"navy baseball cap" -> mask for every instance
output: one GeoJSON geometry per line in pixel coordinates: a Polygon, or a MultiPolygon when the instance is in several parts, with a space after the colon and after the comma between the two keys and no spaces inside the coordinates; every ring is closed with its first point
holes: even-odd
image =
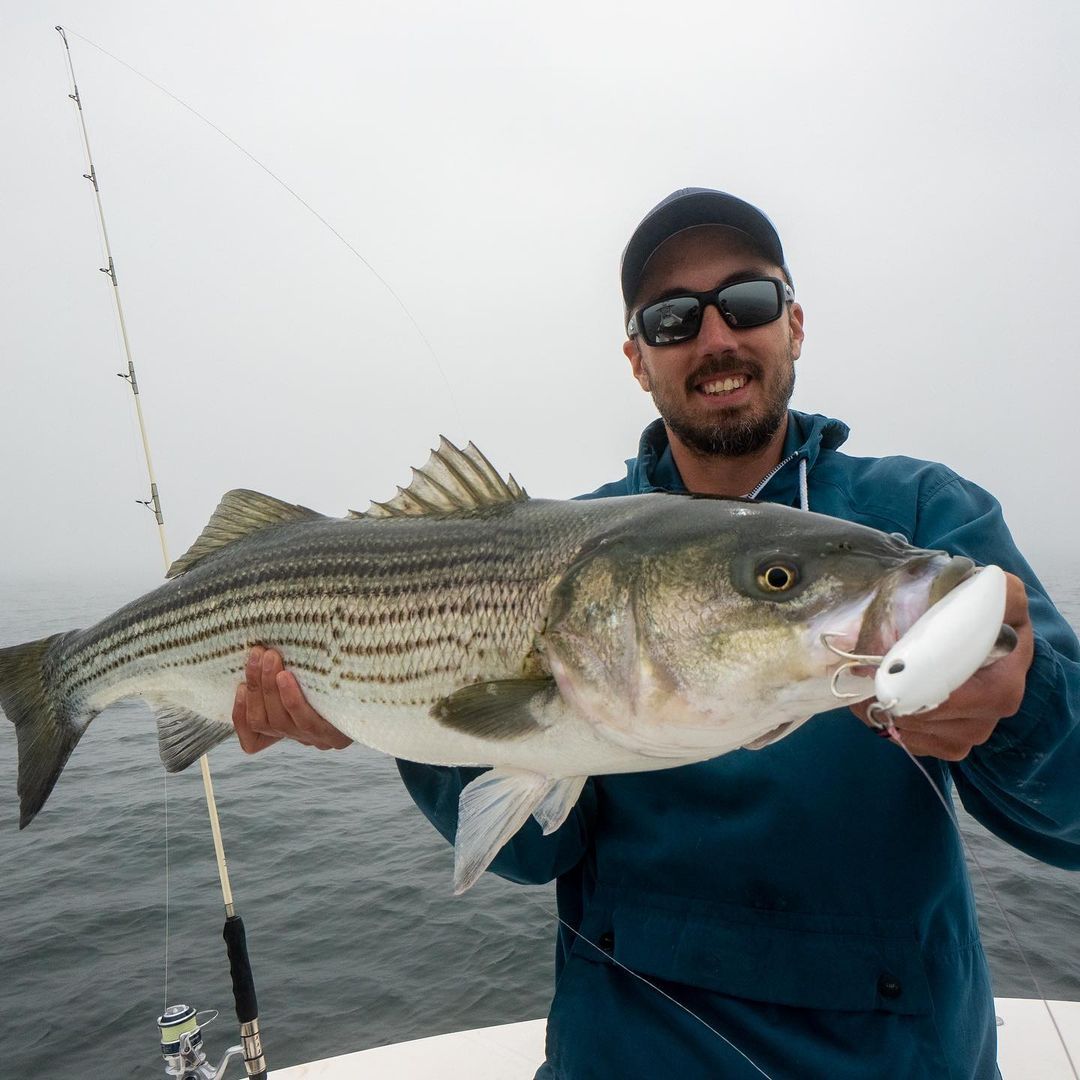
{"type": "Polygon", "coordinates": [[[664,242],[682,231],[701,225],[720,225],[735,229],[745,234],[753,246],[779,267],[786,269],[781,242],[774,226],[763,212],[749,203],[730,194],[716,190],[701,188],[684,188],[671,193],[649,212],[636,228],[622,255],[621,266],[622,291],[626,308],[632,303],[649,259],[664,242]]]}

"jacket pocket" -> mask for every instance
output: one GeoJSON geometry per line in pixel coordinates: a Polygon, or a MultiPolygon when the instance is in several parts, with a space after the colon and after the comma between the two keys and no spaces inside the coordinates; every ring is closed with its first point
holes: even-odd
{"type": "Polygon", "coordinates": [[[875,1010],[914,1016],[933,1012],[930,987],[915,925],[907,920],[781,912],[623,891],[600,885],[593,897],[584,920],[571,955],[595,963],[618,962],[638,973],[739,998],[801,1008],[850,1011],[875,1010]]]}

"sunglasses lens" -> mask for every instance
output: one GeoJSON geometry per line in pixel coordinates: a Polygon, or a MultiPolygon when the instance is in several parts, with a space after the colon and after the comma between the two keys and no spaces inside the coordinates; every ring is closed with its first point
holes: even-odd
{"type": "Polygon", "coordinates": [[[782,311],[782,299],[777,285],[772,280],[757,280],[732,284],[721,290],[718,297],[719,307],[726,321],[734,328],[746,328],[760,326],[776,319],[782,311]]]}
{"type": "Polygon", "coordinates": [[[784,297],[782,282],[770,278],[736,282],[715,292],[665,298],[643,308],[637,318],[640,331],[648,344],[655,346],[684,342],[693,339],[701,329],[704,304],[715,303],[729,327],[745,329],[764,325],[777,319],[783,311],[784,297]]]}
{"type": "Polygon", "coordinates": [[[646,341],[653,345],[669,344],[691,339],[699,332],[701,320],[701,302],[695,297],[674,297],[660,301],[645,308],[641,313],[641,328],[646,341]]]}

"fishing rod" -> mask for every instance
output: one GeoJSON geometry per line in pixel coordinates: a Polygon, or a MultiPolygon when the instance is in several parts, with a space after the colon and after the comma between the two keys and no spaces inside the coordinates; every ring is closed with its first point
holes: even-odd
{"type": "MultiPolygon", "coordinates": [[[[158,1020],[167,1075],[185,1078],[220,1078],[230,1058],[242,1052],[247,1076],[253,1080],[267,1080],[267,1065],[262,1046],[256,994],[242,918],[236,914],[208,760],[204,753],[199,760],[226,917],[223,932],[229,960],[237,1019],[240,1025],[241,1045],[230,1047],[219,1066],[210,1066],[201,1048],[201,1029],[215,1017],[200,1023],[198,1014],[189,1005],[167,1006],[158,1020]]],[[[166,572],[171,564],[158,485],[156,479],[131,346],[125,319],[115,264],[111,249],[96,169],[93,160],[81,97],[78,89],[68,40],[63,26],[55,26],[62,39],[71,86],[69,97],[76,106],[88,170],[83,176],[92,184],[107,265],[99,268],[110,280],[128,370],[117,374],[127,382],[132,392],[150,487],[150,499],[136,501],[153,511],[166,572]]]]}

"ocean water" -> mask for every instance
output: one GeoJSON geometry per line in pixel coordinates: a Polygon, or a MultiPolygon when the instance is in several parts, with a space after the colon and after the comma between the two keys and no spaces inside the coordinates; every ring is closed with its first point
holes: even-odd
{"type": "MultiPolygon", "coordinates": [[[[409,800],[390,758],[365,750],[320,754],[298,746],[279,746],[251,759],[229,743],[213,752],[211,761],[237,910],[245,919],[270,1068],[445,1031],[532,1018],[545,1013],[553,984],[554,888],[515,886],[487,874],[463,899],[450,895],[452,852],[409,800]]],[[[237,1037],[221,929],[224,915],[198,768],[167,779],[158,763],[153,721],[142,703],[128,702],[102,713],[74,754],[48,804],[30,829],[18,831],[15,738],[9,723],[0,727],[0,1075],[11,1080],[66,1075],[95,1078],[163,1076],[155,1020],[167,1000],[222,1010],[203,1037],[214,1061],[237,1037]]],[[[961,815],[964,835],[980,867],[971,867],[997,994],[1080,999],[1080,876],[1049,868],[1012,850],[961,815]]],[[[150,584],[0,582],[0,646],[96,621],[150,584]]],[[[1047,587],[1074,627],[1080,628],[1080,582],[1076,574],[1045,572],[1047,587]]]]}

